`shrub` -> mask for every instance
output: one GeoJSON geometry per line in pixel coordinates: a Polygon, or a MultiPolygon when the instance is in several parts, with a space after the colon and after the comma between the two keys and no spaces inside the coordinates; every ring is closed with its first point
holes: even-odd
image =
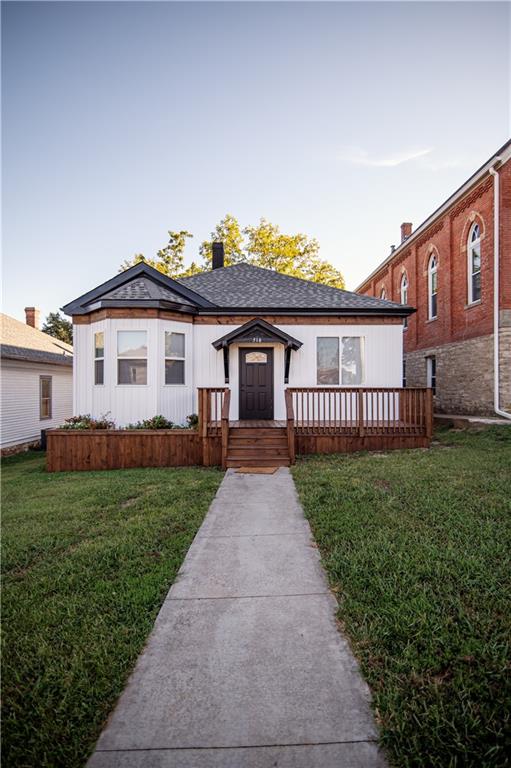
{"type": "Polygon", "coordinates": [[[99,419],[95,419],[89,414],[74,416],[65,420],[65,423],[58,428],[73,430],[106,430],[115,428],[115,421],[107,419],[108,413],[103,415],[99,419]]]}
{"type": "Polygon", "coordinates": [[[174,426],[173,422],[168,420],[162,415],[158,415],[132,424],[128,424],[125,428],[129,430],[142,429],[150,429],[154,430],[163,429],[172,429],[174,426]]]}
{"type": "Polygon", "coordinates": [[[194,413],[186,417],[187,424],[190,429],[196,429],[198,426],[198,415],[194,413]]]}

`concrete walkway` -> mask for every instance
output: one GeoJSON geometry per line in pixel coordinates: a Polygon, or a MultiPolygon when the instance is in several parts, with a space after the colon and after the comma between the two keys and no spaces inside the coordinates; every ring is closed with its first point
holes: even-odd
{"type": "Polygon", "coordinates": [[[369,705],[369,693],[345,640],[339,634],[335,621],[336,600],[329,593],[318,555],[287,467],[272,475],[244,475],[228,471],[160,612],[148,642],[89,763],[89,768],[267,768],[384,768],[385,762],[376,745],[377,733],[369,705]]]}

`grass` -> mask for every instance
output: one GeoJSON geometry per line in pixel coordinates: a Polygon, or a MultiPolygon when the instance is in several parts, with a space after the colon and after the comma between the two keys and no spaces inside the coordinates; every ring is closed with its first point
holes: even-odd
{"type": "Polygon", "coordinates": [[[373,702],[381,728],[382,741],[392,765],[455,768],[509,766],[511,706],[510,644],[511,632],[511,427],[500,427],[478,432],[439,432],[431,450],[336,456],[302,458],[292,471],[339,605],[338,617],[373,691],[373,702]]]}
{"type": "Polygon", "coordinates": [[[3,758],[5,766],[49,768],[83,766],[107,717],[119,695],[153,625],[154,619],[223,476],[216,469],[144,469],[102,472],[46,474],[43,454],[33,453],[3,461],[3,758]]]}

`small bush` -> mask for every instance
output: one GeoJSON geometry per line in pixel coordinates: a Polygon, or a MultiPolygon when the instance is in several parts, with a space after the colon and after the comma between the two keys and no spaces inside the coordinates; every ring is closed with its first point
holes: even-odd
{"type": "Polygon", "coordinates": [[[187,425],[190,429],[195,429],[198,427],[198,423],[199,419],[197,414],[194,413],[186,417],[187,425]]]}
{"type": "Polygon", "coordinates": [[[173,422],[168,420],[162,415],[158,415],[132,424],[128,424],[125,428],[129,430],[142,429],[150,429],[154,430],[165,429],[170,429],[174,428],[173,422]]]}
{"type": "Polygon", "coordinates": [[[107,430],[115,428],[115,422],[107,418],[108,413],[103,415],[98,419],[94,419],[90,414],[78,415],[65,420],[65,423],[59,427],[60,429],[77,430],[107,430]]]}

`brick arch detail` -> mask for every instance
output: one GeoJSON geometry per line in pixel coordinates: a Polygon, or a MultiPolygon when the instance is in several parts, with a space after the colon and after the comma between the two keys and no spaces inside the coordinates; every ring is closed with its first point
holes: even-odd
{"type": "Polygon", "coordinates": [[[460,249],[462,253],[467,253],[467,243],[470,230],[474,223],[479,223],[481,242],[483,241],[486,235],[486,228],[483,216],[477,211],[473,210],[467,218],[463,227],[460,240],[460,249]]]}

